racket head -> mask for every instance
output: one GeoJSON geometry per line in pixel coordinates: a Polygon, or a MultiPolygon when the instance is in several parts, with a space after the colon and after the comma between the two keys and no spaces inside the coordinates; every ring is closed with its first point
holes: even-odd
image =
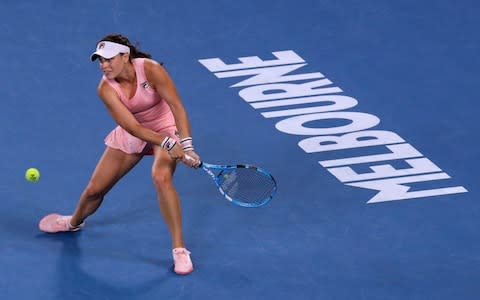
{"type": "Polygon", "coordinates": [[[273,197],[277,190],[277,185],[273,176],[267,171],[253,165],[216,165],[203,163],[199,166],[212,176],[220,192],[226,199],[239,206],[246,207],[259,207],[268,203],[273,197]]]}

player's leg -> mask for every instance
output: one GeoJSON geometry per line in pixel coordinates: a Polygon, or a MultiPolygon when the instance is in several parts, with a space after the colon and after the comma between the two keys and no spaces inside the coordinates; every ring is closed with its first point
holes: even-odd
{"type": "Polygon", "coordinates": [[[172,240],[172,253],[175,265],[174,270],[177,274],[185,275],[193,271],[193,265],[190,258],[190,252],[185,247],[182,230],[182,219],[180,202],[178,194],[173,184],[173,176],[176,166],[176,162],[171,158],[167,152],[159,147],[154,147],[154,153],[155,157],[152,169],[152,177],[157,191],[159,203],[162,214],[170,232],[172,240]]]}
{"type": "Polygon", "coordinates": [[[99,161],[86,187],[81,195],[73,216],[63,216],[55,213],[47,215],[40,221],[39,226],[40,230],[47,232],[74,231],[79,230],[83,224],[83,222],[87,217],[95,212],[102,202],[105,195],[115,184],[121,178],[132,168],[137,164],[142,157],[140,154],[128,154],[116,149],[107,147],[99,161]]]}
{"type": "Polygon", "coordinates": [[[167,152],[159,147],[154,147],[154,161],[152,167],[152,178],[157,192],[160,208],[165,221],[171,234],[173,248],[184,247],[184,243],[182,233],[181,208],[178,194],[173,184],[173,176],[176,166],[176,162],[171,158],[167,152]]]}
{"type": "Polygon", "coordinates": [[[142,157],[140,154],[129,154],[117,149],[106,147],[106,148],[95,169],[86,187],[82,193],[74,213],[71,220],[71,225],[77,226],[83,222],[87,217],[95,212],[101,204],[105,196],[112,187],[139,162],[142,157]]]}

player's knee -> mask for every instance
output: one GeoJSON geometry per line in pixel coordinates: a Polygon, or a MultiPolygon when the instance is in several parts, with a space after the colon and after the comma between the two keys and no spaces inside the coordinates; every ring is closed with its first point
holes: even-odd
{"type": "Polygon", "coordinates": [[[161,170],[156,170],[152,172],[152,179],[156,187],[160,189],[163,189],[172,185],[172,176],[170,172],[161,170]]]}
{"type": "Polygon", "coordinates": [[[101,198],[106,194],[105,188],[104,188],[96,182],[94,181],[90,181],[84,191],[84,197],[85,195],[87,199],[91,199],[93,200],[101,198]]]}

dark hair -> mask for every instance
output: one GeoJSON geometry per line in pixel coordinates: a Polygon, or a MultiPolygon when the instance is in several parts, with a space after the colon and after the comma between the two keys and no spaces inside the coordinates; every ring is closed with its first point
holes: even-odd
{"type": "Polygon", "coordinates": [[[137,47],[139,45],[134,45],[130,42],[128,38],[120,34],[110,34],[106,36],[99,40],[99,42],[104,41],[108,41],[124,45],[129,47],[130,49],[130,58],[152,58],[152,56],[148,53],[140,51],[137,47]]]}

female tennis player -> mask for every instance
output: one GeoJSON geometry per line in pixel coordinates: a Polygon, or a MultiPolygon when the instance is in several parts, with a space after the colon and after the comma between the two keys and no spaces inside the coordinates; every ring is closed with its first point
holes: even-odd
{"type": "Polygon", "coordinates": [[[200,163],[200,158],[194,151],[188,117],[174,84],[165,69],[147,53],[142,52],[130,42],[128,38],[119,34],[110,34],[99,40],[95,51],[91,56],[92,61],[98,59],[103,76],[98,87],[98,94],[118,126],[105,138],[106,148],[80,198],[73,215],[62,215],[54,213],[45,216],[39,223],[40,230],[51,233],[77,231],[83,227],[86,218],[97,210],[109,190],[146,155],[153,155],[152,177],[158,196],[160,208],[171,235],[174,270],[177,274],[185,275],[193,271],[193,265],[183,239],[180,201],[172,180],[177,162],[181,161],[191,167],[196,168],[200,163]]]}

